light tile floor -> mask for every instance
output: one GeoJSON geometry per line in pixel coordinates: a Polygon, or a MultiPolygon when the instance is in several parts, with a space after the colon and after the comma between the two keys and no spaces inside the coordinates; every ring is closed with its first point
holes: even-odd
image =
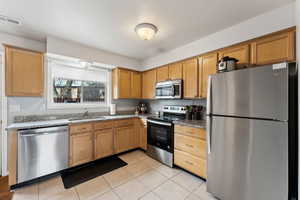
{"type": "Polygon", "coordinates": [[[120,156],[128,165],[74,187],[70,189],[64,189],[60,176],[29,186],[18,189],[14,192],[13,200],[216,200],[210,194],[206,192],[206,185],[204,181],[199,178],[179,169],[173,169],[166,166],[149,157],[142,151],[137,150],[120,156]]]}

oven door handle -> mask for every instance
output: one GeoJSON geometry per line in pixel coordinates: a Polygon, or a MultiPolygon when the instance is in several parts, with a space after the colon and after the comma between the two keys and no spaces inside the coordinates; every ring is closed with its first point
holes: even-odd
{"type": "Polygon", "coordinates": [[[172,126],[172,124],[171,123],[161,122],[152,120],[148,120],[146,121],[154,124],[155,124],[167,126],[172,126]]]}

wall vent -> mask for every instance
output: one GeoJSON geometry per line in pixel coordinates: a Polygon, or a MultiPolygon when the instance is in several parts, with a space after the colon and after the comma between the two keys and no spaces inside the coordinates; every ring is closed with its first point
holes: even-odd
{"type": "Polygon", "coordinates": [[[0,22],[5,23],[7,23],[17,25],[21,25],[21,21],[20,21],[16,19],[11,18],[3,15],[0,15],[0,22]]]}

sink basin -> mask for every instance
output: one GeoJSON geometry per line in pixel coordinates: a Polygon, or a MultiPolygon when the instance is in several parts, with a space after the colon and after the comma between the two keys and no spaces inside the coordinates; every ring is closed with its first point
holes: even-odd
{"type": "Polygon", "coordinates": [[[68,120],[73,121],[78,121],[82,120],[97,119],[104,119],[107,117],[101,116],[88,116],[84,117],[75,117],[68,120]]]}

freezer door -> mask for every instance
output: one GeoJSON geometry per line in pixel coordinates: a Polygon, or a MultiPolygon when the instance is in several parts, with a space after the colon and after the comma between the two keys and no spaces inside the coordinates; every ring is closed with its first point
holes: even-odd
{"type": "Polygon", "coordinates": [[[209,135],[210,143],[209,142],[210,150],[208,156],[207,190],[215,196],[222,200],[288,200],[288,124],[285,122],[279,122],[259,120],[252,120],[241,118],[212,117],[208,120],[211,126],[209,135]]]}
{"type": "Polygon", "coordinates": [[[234,71],[232,72],[221,73],[211,76],[210,91],[208,102],[210,114],[230,116],[239,116],[243,117],[256,118],[284,120],[288,120],[288,68],[279,69],[275,69],[271,66],[265,66],[263,67],[259,67],[234,71]]]}

